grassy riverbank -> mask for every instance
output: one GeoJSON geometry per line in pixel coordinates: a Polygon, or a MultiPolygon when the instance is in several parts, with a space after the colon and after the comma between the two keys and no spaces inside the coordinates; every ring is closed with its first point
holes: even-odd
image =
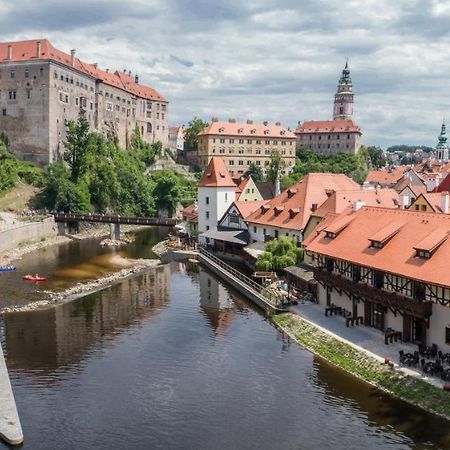
{"type": "Polygon", "coordinates": [[[384,390],[403,400],[415,405],[428,411],[450,419],[450,393],[442,390],[422,380],[399,372],[382,363],[342,341],[320,330],[300,317],[292,314],[273,315],[273,322],[302,345],[312,352],[320,356],[340,368],[375,386],[384,390]]]}

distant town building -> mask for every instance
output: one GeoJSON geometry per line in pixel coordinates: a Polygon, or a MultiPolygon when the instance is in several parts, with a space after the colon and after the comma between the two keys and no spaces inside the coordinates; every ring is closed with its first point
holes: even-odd
{"type": "Polygon", "coordinates": [[[361,145],[361,129],[353,122],[353,105],[354,95],[352,89],[352,83],[347,62],[340,78],[334,100],[333,113],[333,120],[299,122],[295,134],[297,137],[297,145],[302,146],[320,155],[332,155],[338,153],[356,153],[359,149],[361,145]]]}
{"type": "Polygon", "coordinates": [[[279,151],[285,163],[285,167],[281,170],[281,175],[289,173],[295,165],[295,156],[296,139],[294,134],[278,122],[272,125],[267,122],[260,124],[255,124],[250,119],[245,123],[237,123],[233,118],[226,122],[219,122],[217,118],[212,118],[211,124],[198,135],[198,165],[203,169],[207,166],[212,157],[217,156],[222,158],[231,176],[237,176],[245,174],[253,162],[266,174],[270,163],[270,155],[273,150],[279,151]]]}
{"type": "Polygon", "coordinates": [[[449,151],[447,143],[447,140],[446,127],[445,123],[442,123],[441,130],[435,152],[435,156],[438,161],[448,161],[449,159],[449,151]]]}
{"type": "Polygon", "coordinates": [[[169,130],[169,145],[172,151],[173,151],[177,154],[183,152],[184,150],[185,137],[184,136],[185,131],[184,126],[180,126],[178,127],[170,127],[169,130]]]}
{"type": "Polygon", "coordinates": [[[64,144],[66,137],[66,122],[84,116],[88,121],[91,129],[106,135],[116,135],[122,147],[127,148],[137,125],[144,141],[152,143],[160,141],[164,144],[168,143],[168,101],[152,88],[140,85],[138,75],[132,76],[130,71],[118,71],[100,70],[96,64],[88,64],[77,58],[75,49],[68,54],[54,48],[47,39],[35,40],[0,43],[0,131],[5,133],[8,137],[12,151],[22,158],[44,165],[60,159],[64,151],[64,144]]]}

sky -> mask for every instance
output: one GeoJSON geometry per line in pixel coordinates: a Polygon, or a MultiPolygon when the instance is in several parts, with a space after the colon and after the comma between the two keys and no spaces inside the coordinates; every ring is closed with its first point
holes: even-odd
{"type": "Polygon", "coordinates": [[[141,83],[152,86],[168,99],[170,125],[186,124],[196,115],[207,121],[212,118],[279,122],[294,129],[299,121],[330,119],[337,82],[348,57],[355,96],[354,117],[362,131],[364,144],[385,147],[396,144],[426,145],[435,146],[443,118],[450,116],[450,0],[346,0],[128,0],[0,0],[0,32],[2,41],[48,38],[55,47],[67,52],[74,47],[79,58],[105,69],[126,69],[138,74],[141,83]]]}

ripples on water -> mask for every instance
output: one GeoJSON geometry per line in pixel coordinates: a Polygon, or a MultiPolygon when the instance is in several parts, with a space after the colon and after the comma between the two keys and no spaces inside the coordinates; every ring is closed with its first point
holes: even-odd
{"type": "Polygon", "coordinates": [[[417,449],[450,447],[448,424],[390,398],[346,375],[291,343],[234,292],[228,290],[211,275],[195,266],[187,270],[184,264],[171,264],[149,272],[105,290],[53,309],[6,316],[4,328],[8,364],[25,435],[24,449],[294,449],[417,449]]]}

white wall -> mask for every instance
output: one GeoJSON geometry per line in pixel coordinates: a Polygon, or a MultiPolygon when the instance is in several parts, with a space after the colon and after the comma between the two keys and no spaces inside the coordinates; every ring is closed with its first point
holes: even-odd
{"type": "Polygon", "coordinates": [[[439,304],[433,303],[432,308],[432,314],[430,318],[430,325],[427,331],[427,344],[430,345],[434,343],[445,353],[450,351],[450,345],[445,343],[445,328],[450,326],[450,307],[444,306],[439,304]]]}
{"type": "Polygon", "coordinates": [[[249,230],[251,243],[255,241],[261,242],[265,242],[265,235],[273,237],[276,235],[275,231],[278,230],[278,237],[287,236],[295,239],[296,242],[302,242],[302,233],[298,230],[288,229],[269,226],[248,223],[249,230]],[[263,233],[265,229],[265,234],[263,233]]]}
{"type": "Polygon", "coordinates": [[[213,230],[217,229],[218,222],[222,217],[235,199],[235,187],[198,187],[198,231],[201,233],[207,230],[213,230]],[[209,218],[207,218],[207,211],[209,214],[209,218]]]}

